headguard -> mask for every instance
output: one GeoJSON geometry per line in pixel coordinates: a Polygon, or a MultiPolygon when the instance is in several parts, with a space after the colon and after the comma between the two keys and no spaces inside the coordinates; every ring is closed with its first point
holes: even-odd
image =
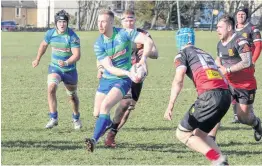
{"type": "Polygon", "coordinates": [[[190,44],[194,45],[195,43],[195,37],[194,30],[191,28],[182,28],[178,30],[176,34],[176,45],[179,50],[181,50],[182,47],[188,44],[190,44]]]}
{"type": "Polygon", "coordinates": [[[55,14],[55,25],[57,25],[57,23],[59,20],[63,20],[67,21],[68,24],[69,20],[69,14],[64,10],[62,10],[58,12],[55,14]]]}

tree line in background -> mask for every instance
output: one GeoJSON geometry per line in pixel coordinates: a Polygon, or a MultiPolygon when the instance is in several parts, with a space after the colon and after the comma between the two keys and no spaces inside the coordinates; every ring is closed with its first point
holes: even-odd
{"type": "MultiPolygon", "coordinates": [[[[70,24],[75,26],[76,30],[95,30],[97,27],[96,23],[98,17],[98,13],[100,9],[104,8],[112,10],[116,15],[116,25],[120,27],[120,19],[118,19],[122,11],[126,9],[132,9],[135,11],[137,19],[137,27],[141,27],[147,29],[154,29],[158,27],[168,27],[174,29],[178,27],[178,22],[177,1],[116,1],[104,3],[104,1],[92,0],[78,0],[78,12],[73,16],[71,16],[70,24]]],[[[179,1],[179,8],[180,14],[181,26],[195,27],[197,22],[201,24],[205,24],[210,25],[212,22],[216,24],[218,17],[226,13],[229,14],[234,15],[239,6],[246,6],[249,10],[249,15],[251,15],[262,7],[262,3],[258,4],[251,0],[247,1],[230,1],[226,0],[222,1],[194,1],[179,1]],[[218,10],[218,13],[214,14],[214,10],[218,10]]],[[[262,16],[258,16],[256,19],[260,27],[262,26],[262,16]]]]}

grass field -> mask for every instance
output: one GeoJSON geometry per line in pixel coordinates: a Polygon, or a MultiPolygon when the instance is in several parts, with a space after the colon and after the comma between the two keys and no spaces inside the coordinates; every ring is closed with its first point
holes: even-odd
{"type": "MultiPolygon", "coordinates": [[[[31,62],[35,58],[39,44],[42,40],[44,33],[10,32],[2,32],[2,111],[1,127],[2,159],[1,163],[5,165],[14,165],[18,164],[27,165],[100,165],[181,165],[205,165],[210,163],[203,156],[190,150],[173,137],[178,123],[195,99],[196,95],[192,82],[187,78],[174,110],[174,117],[172,122],[162,120],[168,103],[171,84],[174,74],[173,62],[176,52],[174,37],[174,32],[168,32],[152,31],[151,33],[159,50],[159,60],[149,60],[149,75],[145,81],[140,100],[126,125],[118,135],[117,140],[118,145],[116,149],[108,149],[103,146],[103,137],[92,154],[86,152],[83,142],[84,137],[92,135],[95,121],[92,116],[94,95],[97,86],[95,57],[93,51],[93,44],[99,32],[77,32],[81,39],[81,45],[82,57],[78,64],[79,82],[79,91],[81,118],[84,126],[81,131],[74,131],[71,119],[71,108],[62,84],[61,84],[57,93],[58,97],[59,126],[50,130],[43,129],[48,120],[47,89],[47,67],[50,60],[50,48],[43,57],[38,68],[32,69],[31,62]]],[[[217,141],[223,151],[228,157],[231,165],[262,165],[262,142],[256,142],[253,137],[253,132],[250,127],[237,124],[231,124],[232,116],[231,108],[222,121],[222,127],[218,134],[217,141]]],[[[218,38],[215,32],[196,32],[196,45],[202,48],[215,56],[218,38]]],[[[262,117],[262,81],[261,77],[262,73],[262,57],[256,63],[256,75],[258,83],[258,90],[254,107],[258,116],[262,117]]]]}

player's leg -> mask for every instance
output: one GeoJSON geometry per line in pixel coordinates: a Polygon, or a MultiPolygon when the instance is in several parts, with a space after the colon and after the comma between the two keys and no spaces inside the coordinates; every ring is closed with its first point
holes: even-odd
{"type": "Polygon", "coordinates": [[[52,128],[57,125],[58,125],[58,116],[57,105],[57,101],[56,94],[57,88],[62,79],[59,72],[57,72],[50,66],[49,65],[48,74],[48,81],[47,79],[48,87],[48,99],[49,111],[49,115],[50,119],[46,126],[46,128],[52,128]]]}
{"type": "Polygon", "coordinates": [[[117,108],[115,112],[115,115],[113,119],[112,125],[110,126],[110,130],[107,135],[104,144],[106,145],[104,146],[115,148],[116,146],[115,138],[117,133],[118,133],[119,126],[121,122],[122,121],[124,116],[128,111],[128,109],[132,100],[132,99],[125,98],[121,100],[120,103],[117,108]]]}
{"type": "Polygon", "coordinates": [[[208,133],[208,136],[214,140],[215,141],[216,141],[216,137],[218,130],[220,127],[220,123],[221,122],[217,123],[215,127],[208,133]]]}
{"type": "Polygon", "coordinates": [[[210,138],[207,134],[213,129],[226,113],[230,105],[230,96],[229,92],[225,90],[226,91],[222,91],[210,92],[200,95],[198,99],[195,103],[186,114],[177,129],[176,133],[176,137],[183,143],[190,148],[206,156],[206,158],[210,160],[213,164],[222,163],[227,164],[225,157],[221,153],[219,148],[213,139],[210,138]]]}
{"type": "Polygon", "coordinates": [[[123,116],[119,125],[117,129],[120,130],[122,127],[126,122],[129,117],[131,111],[135,109],[135,106],[140,96],[143,85],[143,83],[133,83],[132,81],[131,91],[131,95],[132,99],[129,101],[127,101],[129,105],[127,108],[128,109],[123,109],[126,110],[123,116]]]}
{"type": "Polygon", "coordinates": [[[233,114],[233,119],[232,123],[240,123],[238,119],[237,112],[237,108],[236,103],[237,103],[235,99],[233,99],[232,102],[231,106],[232,104],[233,114]]]}
{"type": "MultiPolygon", "coordinates": [[[[120,101],[130,88],[131,84],[131,81],[128,77],[127,79],[115,80],[109,83],[107,87],[108,87],[109,91],[101,104],[99,118],[97,119],[94,131],[94,135],[93,135],[92,139],[86,139],[86,142],[88,150],[92,152],[94,150],[94,146],[104,132],[110,120],[109,113],[111,108],[113,107],[120,101]]],[[[107,83],[109,81],[108,79],[107,83]]]]}
{"type": "Polygon", "coordinates": [[[76,70],[75,70],[68,72],[64,73],[63,81],[65,86],[66,92],[69,98],[70,103],[72,104],[73,110],[72,116],[73,120],[74,126],[75,129],[79,129],[82,128],[82,124],[80,119],[79,104],[79,99],[77,93],[77,89],[78,75],[76,70]]]}
{"type": "Polygon", "coordinates": [[[262,132],[261,123],[260,119],[254,114],[254,110],[253,105],[255,98],[255,90],[245,90],[235,89],[238,95],[236,107],[237,111],[238,118],[240,122],[240,123],[248,125],[252,127],[255,131],[254,136],[256,141],[258,141],[260,140],[262,136],[262,132]]]}
{"type": "Polygon", "coordinates": [[[105,140],[105,146],[115,148],[116,145],[115,138],[118,132],[127,121],[131,111],[135,109],[136,102],[138,101],[141,91],[143,83],[136,83],[132,82],[131,88],[121,101],[119,105],[116,110],[111,129],[107,135],[106,139],[105,140]]]}

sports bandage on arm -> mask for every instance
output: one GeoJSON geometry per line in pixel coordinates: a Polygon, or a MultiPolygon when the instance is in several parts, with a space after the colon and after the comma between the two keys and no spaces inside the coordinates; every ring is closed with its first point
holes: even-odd
{"type": "Polygon", "coordinates": [[[254,42],[255,47],[252,58],[252,62],[255,63],[259,57],[261,52],[262,46],[262,41],[258,41],[254,42]]]}
{"type": "Polygon", "coordinates": [[[230,72],[236,72],[242,70],[251,66],[252,64],[252,59],[251,52],[244,52],[246,53],[241,53],[240,56],[242,60],[236,64],[232,66],[228,69],[230,72]]]}

